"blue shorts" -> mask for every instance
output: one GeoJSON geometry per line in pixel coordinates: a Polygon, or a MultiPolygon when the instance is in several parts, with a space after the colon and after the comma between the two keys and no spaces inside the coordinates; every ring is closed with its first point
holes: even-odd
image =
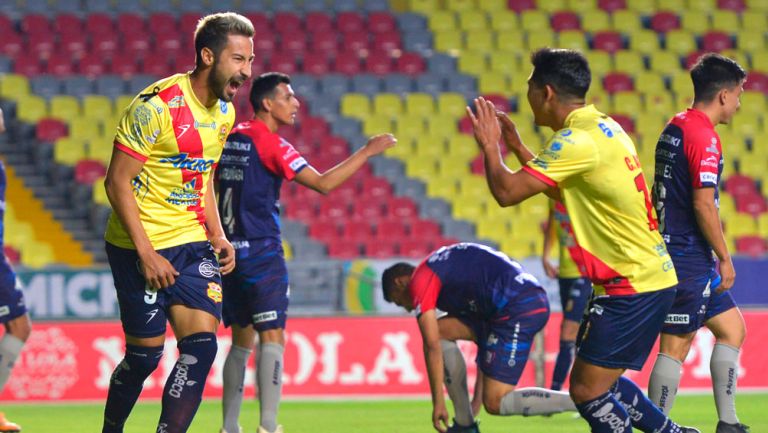
{"type": "Polygon", "coordinates": [[[668,312],[662,332],[677,335],[695,332],[709,319],[736,306],[735,302],[730,292],[716,293],[715,289],[719,284],[719,276],[713,268],[710,271],[697,277],[692,277],[679,282],[677,286],[677,293],[674,303],[668,312]]]}
{"type": "Polygon", "coordinates": [[[0,285],[0,323],[6,323],[19,317],[27,313],[27,309],[25,303],[20,281],[12,274],[5,277],[0,285]]]}
{"type": "Polygon", "coordinates": [[[545,325],[548,320],[550,310],[546,295],[543,290],[539,289],[518,297],[503,310],[499,312],[491,319],[481,323],[475,319],[458,318],[472,328],[476,335],[478,348],[477,361],[478,366],[485,375],[506,384],[517,385],[522,374],[530,352],[534,337],[545,325]],[[509,311],[522,303],[526,304],[526,312],[521,313],[509,311]]]}
{"type": "Polygon", "coordinates": [[[190,243],[156,251],[168,260],[179,273],[173,285],[161,290],[151,289],[140,272],[138,255],[135,250],[122,248],[106,243],[106,252],[113,276],[116,289],[123,329],[126,334],[143,338],[158,336],[166,333],[166,321],[171,306],[179,304],[195,309],[206,311],[218,319],[221,317],[222,293],[218,261],[210,244],[206,241],[190,243]]]}
{"type": "Polygon", "coordinates": [[[585,278],[558,278],[563,318],[569,320],[579,323],[582,319],[586,308],[592,293],[592,285],[589,279],[585,278]]]}
{"type": "Polygon", "coordinates": [[[577,356],[592,364],[608,368],[616,368],[641,370],[661,330],[667,313],[675,298],[676,288],[669,288],[663,290],[635,295],[610,297],[606,296],[593,298],[590,304],[588,313],[581,325],[577,339],[577,356]]]}
{"type": "Polygon", "coordinates": [[[240,248],[236,249],[236,266],[233,272],[223,278],[224,301],[223,316],[225,327],[235,324],[244,327],[252,324],[257,331],[285,328],[289,298],[288,275],[282,245],[273,241],[264,242],[249,241],[239,244],[240,248]]]}

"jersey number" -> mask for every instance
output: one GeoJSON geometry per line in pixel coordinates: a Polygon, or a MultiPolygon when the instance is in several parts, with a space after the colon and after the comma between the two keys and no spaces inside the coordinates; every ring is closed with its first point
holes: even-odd
{"type": "Polygon", "coordinates": [[[150,287],[148,283],[145,287],[145,294],[144,299],[145,303],[151,305],[155,303],[157,299],[157,292],[150,287]]]}
{"type": "Polygon", "coordinates": [[[221,199],[222,201],[223,214],[221,216],[223,225],[226,229],[229,234],[233,234],[235,223],[235,216],[234,216],[232,200],[233,194],[232,188],[227,188],[224,193],[221,199]]]}
{"type": "Polygon", "coordinates": [[[645,182],[643,174],[639,173],[634,179],[638,191],[644,194],[646,208],[649,228],[650,231],[658,230],[658,221],[654,218],[652,201],[645,182]]]}

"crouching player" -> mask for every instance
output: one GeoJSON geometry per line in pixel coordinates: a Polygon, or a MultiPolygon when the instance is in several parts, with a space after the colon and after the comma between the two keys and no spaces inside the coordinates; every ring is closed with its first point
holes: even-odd
{"type": "Polygon", "coordinates": [[[422,336],[433,404],[432,425],[440,432],[479,432],[472,416],[466,382],[466,367],[454,340],[474,340],[478,346],[477,364],[482,374],[483,404],[487,412],[496,415],[541,415],[577,410],[568,393],[540,388],[515,389],[526,363],[534,335],[543,328],[549,318],[549,306],[545,292],[534,277],[524,271],[521,265],[500,252],[479,244],[461,243],[440,248],[415,267],[406,263],[397,263],[384,271],[382,281],[384,299],[410,311],[415,311],[422,336]],[[453,425],[448,427],[448,416],[441,385],[444,381],[457,413],[453,425]],[[438,322],[436,308],[449,314],[438,322]]]}

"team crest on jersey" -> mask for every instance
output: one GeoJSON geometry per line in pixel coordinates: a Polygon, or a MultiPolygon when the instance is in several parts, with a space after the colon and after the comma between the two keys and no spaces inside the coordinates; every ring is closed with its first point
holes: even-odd
{"type": "Polygon", "coordinates": [[[228,105],[226,101],[220,100],[220,109],[222,114],[227,114],[228,110],[228,105]]]}
{"type": "Polygon", "coordinates": [[[214,282],[209,282],[207,290],[207,296],[216,303],[222,303],[222,289],[220,285],[214,282]]]}
{"type": "Polygon", "coordinates": [[[218,139],[221,144],[225,143],[227,136],[227,132],[229,128],[229,126],[227,122],[220,127],[218,135],[218,139]]]}
{"type": "Polygon", "coordinates": [[[186,106],[185,101],[183,95],[178,95],[174,97],[167,103],[169,109],[170,108],[178,108],[186,106]]]}

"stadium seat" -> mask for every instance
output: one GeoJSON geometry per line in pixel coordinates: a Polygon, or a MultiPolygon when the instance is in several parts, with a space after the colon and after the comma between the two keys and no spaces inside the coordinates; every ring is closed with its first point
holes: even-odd
{"type": "Polygon", "coordinates": [[[68,136],[68,129],[66,123],[54,118],[41,118],[36,125],[36,134],[35,136],[37,140],[44,142],[52,143],[59,139],[68,136]]]}
{"type": "Polygon", "coordinates": [[[644,70],[644,60],[643,56],[640,52],[629,50],[621,50],[613,54],[614,72],[619,72],[631,76],[633,76],[639,72],[644,70]]]}
{"type": "Polygon", "coordinates": [[[622,91],[634,91],[634,86],[632,78],[625,74],[621,73],[612,73],[607,75],[603,79],[603,86],[604,90],[610,94],[622,91]]]}
{"type": "Polygon", "coordinates": [[[390,258],[398,255],[398,246],[399,242],[397,240],[393,240],[389,238],[380,239],[370,240],[365,243],[363,248],[364,250],[364,256],[376,259],[381,259],[390,258]]]}
{"type": "Polygon", "coordinates": [[[336,17],[336,26],[337,30],[344,33],[364,31],[366,27],[364,16],[356,12],[341,12],[336,17]]]}
{"type": "Polygon", "coordinates": [[[334,60],[332,70],[345,75],[350,76],[360,73],[362,68],[361,62],[356,52],[345,51],[338,54],[334,60]]]}
{"type": "Polygon", "coordinates": [[[43,98],[36,96],[28,96],[18,101],[16,108],[16,115],[19,120],[32,124],[36,123],[43,118],[48,116],[48,108],[46,102],[43,98]]]}
{"type": "Polygon", "coordinates": [[[560,32],[570,30],[581,30],[580,18],[576,13],[569,11],[559,11],[552,14],[550,18],[550,24],[553,31],[560,32]]]}
{"type": "Polygon", "coordinates": [[[396,59],[395,68],[399,73],[411,76],[415,76],[424,72],[425,70],[425,65],[422,57],[414,53],[410,53],[406,52],[396,59]]]}
{"type": "Polygon", "coordinates": [[[735,196],[736,208],[737,212],[747,213],[756,217],[765,212],[768,211],[768,206],[764,197],[759,193],[754,194],[743,194],[735,196]]]}
{"type": "Polygon", "coordinates": [[[606,11],[597,9],[588,9],[586,10],[579,10],[581,17],[581,28],[582,30],[593,34],[600,31],[607,31],[611,29],[611,21],[610,16],[606,11]]]}
{"type": "Polygon", "coordinates": [[[74,177],[75,181],[81,184],[92,185],[97,180],[103,178],[106,174],[106,167],[102,162],[94,160],[81,160],[76,163],[75,168],[74,177]]]}
{"type": "Polygon", "coordinates": [[[768,246],[765,238],[758,236],[743,236],[736,239],[736,249],[738,253],[745,254],[752,257],[758,257],[764,255],[768,250],[768,246]]]}
{"type": "Polygon", "coordinates": [[[405,95],[405,113],[409,115],[424,117],[435,114],[435,102],[431,95],[424,93],[409,93],[405,95]]]}
{"type": "Polygon", "coordinates": [[[328,244],[328,256],[339,259],[358,259],[361,255],[361,248],[359,243],[350,240],[342,239],[338,239],[328,244]]]}
{"type": "Polygon", "coordinates": [[[680,28],[680,18],[676,13],[668,11],[660,11],[651,16],[650,25],[651,29],[659,33],[665,33],[671,30],[678,29],[680,28]]]}
{"type": "Polygon", "coordinates": [[[615,31],[600,31],[593,38],[593,46],[595,49],[605,51],[612,54],[624,48],[624,43],[621,34],[615,31]]]}
{"type": "Polygon", "coordinates": [[[387,209],[388,213],[391,217],[407,219],[409,220],[418,217],[418,208],[412,199],[405,197],[392,197],[387,204],[387,209]]]}
{"type": "Polygon", "coordinates": [[[733,42],[728,34],[720,31],[711,31],[703,35],[702,40],[702,47],[703,51],[718,52],[733,48],[733,42]]]}

